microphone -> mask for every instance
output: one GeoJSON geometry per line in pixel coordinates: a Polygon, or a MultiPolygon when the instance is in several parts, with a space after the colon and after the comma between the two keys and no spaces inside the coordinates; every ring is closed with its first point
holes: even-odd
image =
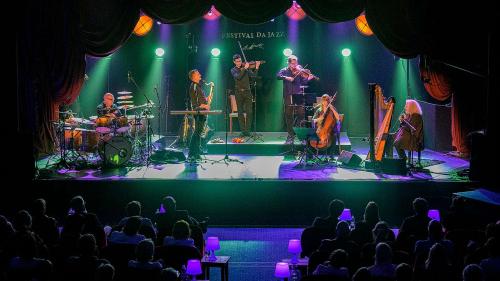
{"type": "Polygon", "coordinates": [[[128,84],[129,82],[130,84],[131,79],[131,75],[129,70],[127,73],[128,84]]]}

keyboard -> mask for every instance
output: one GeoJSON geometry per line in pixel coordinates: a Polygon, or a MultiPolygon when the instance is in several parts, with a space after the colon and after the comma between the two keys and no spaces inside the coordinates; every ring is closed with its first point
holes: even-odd
{"type": "Polygon", "coordinates": [[[222,114],[222,110],[210,110],[212,111],[202,110],[198,111],[194,110],[173,110],[169,112],[172,115],[187,115],[185,114],[192,115],[213,115],[222,114]]]}

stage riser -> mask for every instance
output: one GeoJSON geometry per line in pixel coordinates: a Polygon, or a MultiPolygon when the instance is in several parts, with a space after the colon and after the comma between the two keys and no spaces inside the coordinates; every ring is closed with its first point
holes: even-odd
{"type": "MultiPolygon", "coordinates": [[[[292,148],[291,145],[263,144],[228,144],[228,154],[258,155],[267,156],[271,156],[281,154],[285,152],[291,151],[292,148]]],[[[207,147],[207,154],[225,154],[225,146],[220,144],[208,144],[207,147]]],[[[303,150],[303,145],[295,145],[295,151],[299,151],[303,150]]],[[[345,150],[351,150],[350,144],[345,146],[340,146],[345,150]]],[[[338,146],[332,146],[333,151],[338,151],[338,146]]]]}

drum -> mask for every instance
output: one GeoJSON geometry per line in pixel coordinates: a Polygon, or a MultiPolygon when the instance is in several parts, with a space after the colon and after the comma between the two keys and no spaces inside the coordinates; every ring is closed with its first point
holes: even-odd
{"type": "Polygon", "coordinates": [[[147,123],[145,122],[148,122],[147,118],[143,117],[139,115],[129,115],[128,118],[130,126],[130,130],[131,136],[135,137],[137,133],[139,136],[147,134],[146,133],[147,123]]]}
{"type": "Polygon", "coordinates": [[[132,155],[132,145],[131,141],[127,138],[123,136],[114,136],[108,140],[101,140],[98,145],[98,151],[101,158],[106,166],[115,166],[113,167],[121,166],[128,162],[132,155]]]}
{"type": "Polygon", "coordinates": [[[111,132],[111,129],[112,119],[109,117],[102,116],[104,117],[99,117],[95,119],[96,132],[103,134],[107,134],[111,132]]]}
{"type": "Polygon", "coordinates": [[[65,149],[72,149],[80,151],[95,152],[96,150],[99,137],[97,132],[94,130],[90,130],[82,128],[65,128],[64,136],[65,140],[65,149]]]}
{"type": "Polygon", "coordinates": [[[127,133],[130,129],[129,122],[127,118],[128,117],[123,116],[122,117],[118,117],[116,120],[116,125],[117,127],[116,132],[122,134],[127,133]]]}
{"type": "Polygon", "coordinates": [[[66,149],[70,149],[79,150],[80,147],[82,143],[82,136],[81,132],[78,128],[66,127],[64,129],[64,148],[66,149]]]}

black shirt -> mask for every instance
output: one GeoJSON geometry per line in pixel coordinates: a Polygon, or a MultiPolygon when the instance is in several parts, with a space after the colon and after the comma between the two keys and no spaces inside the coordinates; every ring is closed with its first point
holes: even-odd
{"type": "Polygon", "coordinates": [[[103,116],[107,114],[114,113],[117,117],[121,116],[121,113],[116,104],[114,104],[110,107],[109,108],[104,105],[104,103],[102,103],[97,106],[97,114],[99,117],[103,116]]]}
{"type": "Polygon", "coordinates": [[[245,69],[244,67],[237,68],[236,66],[231,69],[231,73],[234,79],[235,83],[235,90],[237,91],[246,90],[250,90],[250,81],[249,77],[256,77],[257,72],[258,70],[245,69]]]}
{"type": "Polygon", "coordinates": [[[292,82],[285,80],[286,76],[290,77],[294,76],[291,71],[289,67],[287,67],[280,70],[277,75],[277,79],[279,80],[283,80],[284,84],[283,89],[283,96],[289,96],[289,95],[301,93],[301,89],[300,86],[307,84],[308,80],[308,79],[303,77],[299,75],[295,78],[293,82],[292,82]]]}
{"type": "Polygon", "coordinates": [[[208,102],[206,98],[205,94],[202,88],[198,83],[192,82],[189,88],[189,94],[190,100],[191,110],[200,110],[200,105],[209,103],[208,102]]]}

